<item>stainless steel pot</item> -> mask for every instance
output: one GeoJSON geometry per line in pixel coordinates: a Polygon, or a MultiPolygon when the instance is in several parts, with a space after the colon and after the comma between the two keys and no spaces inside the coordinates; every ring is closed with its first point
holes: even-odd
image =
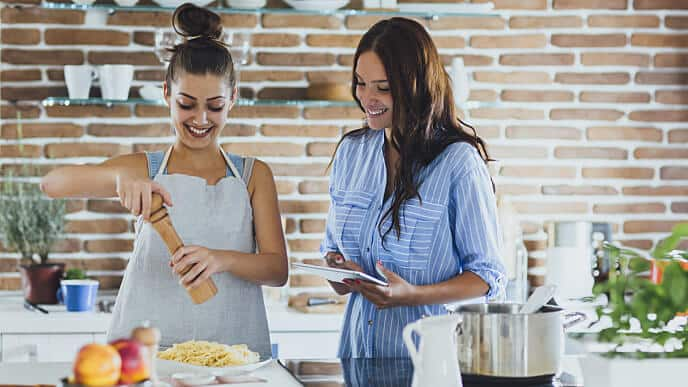
{"type": "Polygon", "coordinates": [[[461,373],[484,376],[526,378],[548,375],[557,375],[560,371],[564,340],[564,329],[586,319],[585,314],[577,312],[563,314],[563,308],[546,305],[536,313],[526,314],[519,313],[522,304],[507,303],[461,305],[451,312],[462,315],[462,322],[457,328],[458,359],[461,373]]]}

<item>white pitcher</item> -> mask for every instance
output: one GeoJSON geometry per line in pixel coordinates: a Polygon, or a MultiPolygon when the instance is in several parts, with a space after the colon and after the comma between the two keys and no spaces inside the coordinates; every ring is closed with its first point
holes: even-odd
{"type": "Polygon", "coordinates": [[[436,386],[449,387],[462,387],[462,383],[457,355],[456,329],[461,320],[461,316],[457,314],[450,314],[423,318],[405,326],[403,333],[404,340],[414,366],[414,371],[412,387],[432,387],[436,386]],[[419,347],[417,351],[412,336],[413,331],[417,333],[420,338],[419,347]]]}

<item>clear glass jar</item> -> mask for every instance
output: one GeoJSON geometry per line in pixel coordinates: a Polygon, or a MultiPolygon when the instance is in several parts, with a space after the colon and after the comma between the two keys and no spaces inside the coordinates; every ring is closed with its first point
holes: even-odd
{"type": "Polygon", "coordinates": [[[506,300],[510,302],[519,303],[525,303],[527,296],[527,292],[528,284],[527,280],[528,260],[528,252],[524,244],[522,232],[519,230],[515,239],[514,246],[514,259],[513,272],[509,274],[506,291],[506,300]]]}

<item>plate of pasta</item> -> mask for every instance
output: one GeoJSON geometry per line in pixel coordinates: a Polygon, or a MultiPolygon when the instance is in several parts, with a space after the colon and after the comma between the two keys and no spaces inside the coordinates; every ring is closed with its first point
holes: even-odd
{"type": "Polygon", "coordinates": [[[228,345],[214,342],[192,341],[174,344],[171,348],[158,352],[156,364],[158,371],[161,375],[184,371],[194,371],[205,372],[217,376],[250,372],[270,363],[271,359],[261,361],[258,353],[250,350],[246,344],[228,345]]]}

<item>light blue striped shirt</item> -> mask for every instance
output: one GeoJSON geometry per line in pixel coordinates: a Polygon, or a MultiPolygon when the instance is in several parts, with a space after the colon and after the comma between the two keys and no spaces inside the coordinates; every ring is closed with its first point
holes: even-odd
{"type": "MultiPolygon", "coordinates": [[[[411,284],[424,285],[446,281],[467,270],[479,275],[491,287],[486,297],[490,298],[504,291],[504,269],[499,259],[500,242],[495,199],[487,168],[474,147],[465,143],[451,144],[421,172],[422,184],[419,190],[423,204],[416,198],[408,200],[402,208],[400,239],[394,229],[386,236],[384,249],[377,226],[380,218],[391,205],[391,197],[385,202],[386,170],[383,152],[384,142],[384,130],[369,130],[365,134],[343,140],[334,159],[330,180],[331,204],[326,227],[326,234],[320,248],[322,254],[332,251],[341,252],[345,257],[361,266],[366,273],[376,275],[375,264],[379,258],[384,267],[394,272],[411,284]]],[[[353,293],[349,299],[344,317],[338,357],[407,357],[408,353],[403,343],[402,332],[405,325],[427,315],[446,314],[444,305],[403,306],[379,310],[359,293],[353,293]]],[[[391,216],[383,224],[383,234],[391,224],[391,216]]]]}

